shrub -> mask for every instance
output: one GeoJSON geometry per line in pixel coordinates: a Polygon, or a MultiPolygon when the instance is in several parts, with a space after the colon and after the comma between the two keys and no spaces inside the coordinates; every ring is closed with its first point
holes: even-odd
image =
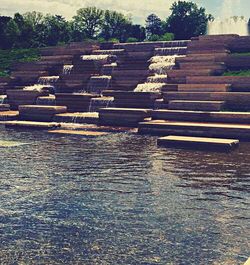
{"type": "Polygon", "coordinates": [[[133,37],[129,37],[127,40],[128,43],[138,42],[138,39],[133,37]]]}
{"type": "Polygon", "coordinates": [[[112,38],[107,41],[110,41],[108,42],[119,43],[119,39],[113,38],[112,38]]]}
{"type": "Polygon", "coordinates": [[[148,39],[150,41],[159,41],[160,40],[160,36],[156,34],[151,35],[148,39]]]}
{"type": "Polygon", "coordinates": [[[174,34],[172,33],[165,33],[165,34],[161,36],[159,40],[164,41],[170,41],[174,40],[174,34]]]}

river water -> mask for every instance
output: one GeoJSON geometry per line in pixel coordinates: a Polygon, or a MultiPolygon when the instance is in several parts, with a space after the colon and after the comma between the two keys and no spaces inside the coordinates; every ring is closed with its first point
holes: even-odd
{"type": "Polygon", "coordinates": [[[241,265],[249,256],[249,217],[250,144],[243,143],[238,150],[230,154],[198,152],[194,151],[157,148],[155,137],[141,136],[134,134],[112,134],[96,138],[84,138],[73,136],[61,136],[51,135],[45,132],[4,130],[0,129],[0,168],[1,172],[0,185],[0,264],[102,264],[117,264],[146,265],[150,264],[189,265],[241,265]],[[9,141],[15,141],[8,146],[9,141]]]}

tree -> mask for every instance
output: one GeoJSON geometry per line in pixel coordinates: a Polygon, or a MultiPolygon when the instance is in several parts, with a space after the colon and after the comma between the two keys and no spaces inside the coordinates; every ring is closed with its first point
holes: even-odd
{"type": "Polygon", "coordinates": [[[73,17],[74,21],[73,20],[74,26],[74,30],[77,31],[87,38],[95,38],[100,31],[102,23],[103,23],[103,17],[104,13],[103,10],[99,9],[95,7],[88,7],[86,8],[82,8],[78,10],[77,11],[77,15],[73,17]]]}
{"type": "Polygon", "coordinates": [[[164,23],[159,17],[154,14],[151,14],[147,17],[146,22],[146,32],[147,38],[149,38],[153,35],[160,35],[164,34],[164,23]]]}
{"type": "Polygon", "coordinates": [[[129,37],[132,38],[134,38],[138,40],[139,41],[144,41],[146,38],[146,32],[145,28],[141,26],[136,24],[137,25],[131,25],[129,37]]]}
{"type": "Polygon", "coordinates": [[[44,34],[45,44],[51,46],[57,45],[60,42],[65,43],[69,42],[70,38],[70,26],[68,22],[62,16],[56,15],[46,15],[44,19],[44,34]]]}
{"type": "Polygon", "coordinates": [[[168,19],[167,18],[168,31],[174,33],[176,39],[189,39],[195,36],[203,35],[206,33],[207,25],[208,21],[212,20],[213,18],[211,14],[206,14],[205,8],[199,8],[195,3],[184,1],[180,1],[173,3],[170,9],[172,12],[168,19]]]}
{"type": "Polygon", "coordinates": [[[5,35],[8,49],[9,48],[13,48],[16,44],[20,36],[20,33],[19,28],[16,22],[12,19],[6,24],[5,35]]]}
{"type": "Polygon", "coordinates": [[[13,19],[17,26],[18,26],[19,34],[19,35],[16,41],[15,46],[19,48],[28,48],[33,46],[33,41],[35,37],[35,31],[33,25],[29,22],[31,21],[26,20],[20,13],[16,13],[13,19]]]}
{"type": "Polygon", "coordinates": [[[106,40],[113,39],[111,38],[116,38],[120,40],[121,41],[125,41],[127,38],[129,33],[128,32],[128,27],[129,29],[132,25],[131,19],[122,14],[115,11],[106,10],[104,13],[103,24],[102,22],[100,37],[102,37],[106,40]]]}
{"type": "Polygon", "coordinates": [[[23,19],[28,23],[35,29],[40,25],[43,24],[44,20],[44,17],[42,13],[40,12],[33,11],[31,12],[27,12],[23,14],[23,19]]]}
{"type": "Polygon", "coordinates": [[[248,34],[250,34],[250,18],[248,21],[248,34]]]}
{"type": "Polygon", "coordinates": [[[1,39],[0,45],[0,49],[5,49],[10,48],[9,45],[8,41],[7,41],[5,32],[7,27],[8,22],[13,18],[5,16],[0,16],[0,41],[1,39]]]}

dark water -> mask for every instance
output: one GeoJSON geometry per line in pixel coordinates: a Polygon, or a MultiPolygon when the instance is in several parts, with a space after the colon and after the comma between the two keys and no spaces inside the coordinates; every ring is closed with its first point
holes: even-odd
{"type": "Polygon", "coordinates": [[[196,152],[161,149],[156,147],[156,138],[127,134],[113,134],[97,138],[61,137],[40,132],[26,132],[6,131],[2,128],[0,132],[0,140],[12,140],[27,143],[27,145],[0,148],[0,167],[1,171],[0,186],[0,264],[122,264],[219,265],[227,265],[242,264],[249,256],[249,217],[250,144],[242,144],[240,149],[230,154],[196,152]]]}

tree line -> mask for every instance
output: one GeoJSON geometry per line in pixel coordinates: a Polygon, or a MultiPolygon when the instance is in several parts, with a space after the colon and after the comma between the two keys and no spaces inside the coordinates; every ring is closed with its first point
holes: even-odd
{"type": "Polygon", "coordinates": [[[170,7],[171,15],[164,20],[160,19],[156,14],[151,14],[147,17],[145,27],[138,24],[133,24],[131,17],[116,11],[104,10],[94,7],[88,7],[77,10],[76,15],[69,21],[60,15],[43,14],[35,11],[22,14],[17,13],[12,17],[4,16],[0,16],[0,49],[21,48],[27,48],[49,46],[53,46],[71,42],[75,42],[87,40],[110,41],[130,42],[150,40],[151,41],[179,39],[188,39],[191,37],[201,35],[206,33],[207,24],[209,20],[213,19],[212,15],[206,13],[205,7],[198,7],[195,3],[184,1],[177,1],[170,7]]]}

